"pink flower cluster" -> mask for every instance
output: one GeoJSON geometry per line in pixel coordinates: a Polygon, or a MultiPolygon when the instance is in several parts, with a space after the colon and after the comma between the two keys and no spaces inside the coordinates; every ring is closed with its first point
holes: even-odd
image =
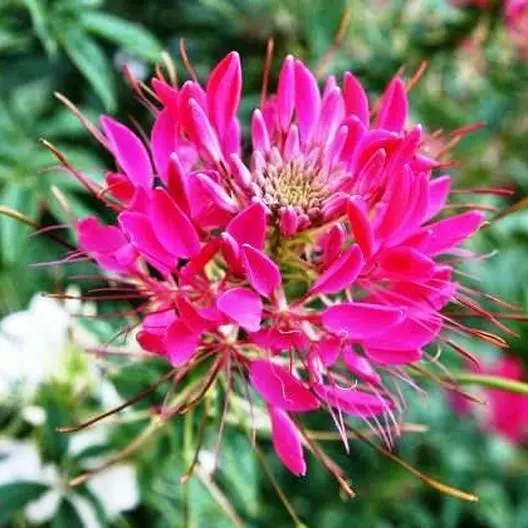
{"type": "MultiPolygon", "coordinates": [[[[525,444],[528,440],[528,396],[497,389],[480,390],[487,405],[483,413],[479,415],[481,426],[486,430],[503,437],[515,444],[525,444]]],[[[506,380],[526,381],[526,373],[521,360],[511,355],[505,355],[490,365],[477,368],[473,365],[469,366],[476,374],[497,376],[506,380]]],[[[470,413],[474,409],[470,402],[462,396],[457,394],[450,394],[450,402],[455,411],[460,414],[470,413]]]]}
{"type": "MultiPolygon", "coordinates": [[[[522,58],[528,58],[528,0],[503,0],[500,2],[504,18],[506,30],[511,40],[522,58]]],[[[453,5],[462,7],[469,6],[481,9],[489,9],[495,3],[491,0],[450,0],[453,5]]]]}
{"type": "Polygon", "coordinates": [[[454,261],[465,254],[457,247],[481,227],[484,215],[473,210],[451,216],[444,210],[450,189],[450,176],[431,176],[438,164],[420,152],[425,137],[419,125],[407,128],[408,102],[405,83],[397,76],[390,82],[378,106],[371,108],[363,87],[351,73],[345,73],[342,87],[330,76],[321,91],[313,74],[302,62],[289,55],[281,66],[276,93],[266,97],[254,112],[250,126],[251,146],[243,149],[238,111],[243,84],[239,54],[230,52],[212,71],[205,86],[192,79],[178,88],[157,77],[151,83],[155,101],[148,102],[155,116],[148,145],[126,126],[109,117],[103,117],[100,138],[115,159],[115,170],[106,174],[106,186],[99,194],[116,214],[115,225],[104,225],[95,217],[82,218],[76,225],[80,248],[104,270],[144,296],[138,342],[145,351],[165,357],[172,366],[182,369],[199,361],[212,361],[214,374],[232,370],[250,384],[269,409],[275,450],[285,466],[298,476],[307,471],[303,450],[306,440],[297,415],[325,407],[341,432],[346,427],[344,416],[358,417],[373,425],[389,441],[391,426],[401,405],[396,381],[411,381],[401,366],[419,362],[428,344],[444,339],[442,332],[458,325],[440,311],[456,297],[457,285],[453,279],[454,261]]]}

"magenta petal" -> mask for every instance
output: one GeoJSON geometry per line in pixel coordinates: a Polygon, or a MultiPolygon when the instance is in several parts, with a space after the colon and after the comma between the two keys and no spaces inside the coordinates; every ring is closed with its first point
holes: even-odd
{"type": "Polygon", "coordinates": [[[289,54],[285,59],[281,68],[278,80],[277,97],[278,118],[280,126],[283,130],[287,130],[290,125],[295,103],[295,97],[294,58],[289,54]]]}
{"type": "Polygon", "coordinates": [[[79,238],[79,244],[82,249],[89,252],[111,253],[116,251],[128,242],[119,228],[114,226],[107,226],[100,223],[99,219],[93,216],[89,216],[77,221],[76,228],[79,238]]]}
{"type": "Polygon", "coordinates": [[[200,241],[197,232],[190,220],[164,189],[159,188],[154,190],[151,211],[153,226],[157,237],[166,249],[178,258],[190,258],[198,254],[200,249],[200,241]]]}
{"type": "Polygon", "coordinates": [[[318,355],[322,362],[324,366],[331,366],[335,364],[339,356],[342,346],[342,339],[334,336],[330,336],[320,341],[317,345],[317,349],[318,355]]]}
{"type": "Polygon", "coordinates": [[[175,257],[164,248],[157,238],[152,228],[152,223],[148,216],[138,213],[124,212],[119,215],[119,222],[124,231],[127,233],[131,241],[141,254],[150,259],[151,262],[163,272],[172,269],[176,263],[175,257]]]}
{"type": "Polygon", "coordinates": [[[397,308],[389,306],[364,303],[342,303],[330,307],[325,310],[322,315],[322,320],[323,324],[327,330],[335,334],[343,334],[352,339],[359,340],[370,338],[383,333],[401,321],[405,315],[405,310],[401,308],[397,308]]]}
{"type": "Polygon", "coordinates": [[[104,132],[110,142],[111,150],[115,157],[118,164],[125,172],[135,185],[141,187],[148,189],[152,186],[153,176],[150,160],[146,149],[138,137],[127,127],[107,116],[102,116],[101,121],[104,132]]]}
{"type": "Polygon", "coordinates": [[[377,126],[392,131],[401,132],[407,119],[408,109],[408,103],[405,85],[399,77],[394,77],[384,93],[382,103],[377,120],[377,126]]]}
{"type": "Polygon", "coordinates": [[[407,364],[419,361],[422,357],[423,353],[421,349],[393,350],[385,350],[368,347],[364,347],[365,353],[371,360],[382,365],[398,365],[407,364]]]}
{"type": "Polygon", "coordinates": [[[280,408],[287,411],[298,412],[305,412],[319,408],[319,402],[312,392],[308,389],[302,381],[296,378],[285,368],[269,361],[263,360],[256,360],[251,363],[249,370],[250,379],[252,384],[266,403],[280,408]]]}
{"type": "MultiPolygon", "coordinates": [[[[204,193],[217,207],[226,212],[233,214],[238,211],[238,204],[231,198],[222,185],[216,182],[206,174],[199,173],[193,175],[193,180],[197,182],[203,195],[204,193]]],[[[204,195],[199,198],[203,201],[204,195]]]]}
{"type": "Polygon", "coordinates": [[[359,246],[355,244],[344,252],[316,281],[310,289],[311,294],[321,293],[328,294],[336,293],[352,285],[359,275],[364,263],[362,253],[359,246]]]}
{"type": "Polygon", "coordinates": [[[177,131],[175,127],[175,121],[168,110],[162,110],[157,117],[152,128],[151,137],[151,148],[156,170],[162,181],[167,182],[167,172],[170,155],[176,150],[177,131]]]}
{"type": "Polygon", "coordinates": [[[433,275],[435,267],[435,262],[431,259],[412,247],[399,246],[387,250],[382,253],[379,258],[379,262],[384,274],[392,278],[409,278],[413,280],[417,280],[427,278],[433,275]]]}
{"type": "Polygon", "coordinates": [[[218,137],[202,107],[195,101],[197,100],[191,98],[189,101],[189,110],[192,123],[194,127],[194,132],[196,135],[196,139],[203,148],[209,155],[214,162],[220,162],[222,159],[222,153],[218,137]]]}
{"type": "Polygon", "coordinates": [[[258,150],[265,153],[269,151],[271,147],[270,143],[270,139],[267,127],[262,114],[260,110],[256,109],[253,114],[251,125],[251,137],[254,150],[258,150]]]}
{"type": "Polygon", "coordinates": [[[394,406],[391,402],[379,396],[352,389],[347,389],[336,386],[328,386],[320,384],[314,387],[316,392],[322,400],[324,400],[329,406],[334,407],[352,416],[363,417],[367,417],[382,414],[394,406]]]}
{"type": "Polygon", "coordinates": [[[242,211],[235,217],[231,220],[226,229],[227,231],[240,245],[247,244],[257,249],[262,249],[264,245],[266,233],[266,214],[264,206],[260,203],[256,202],[251,205],[242,211]]]}
{"type": "Polygon", "coordinates": [[[381,385],[381,378],[366,358],[356,353],[350,345],[344,348],[343,359],[344,363],[349,370],[359,378],[363,380],[377,385],[381,385]]]}
{"type": "Polygon", "coordinates": [[[191,358],[198,346],[198,340],[199,334],[189,329],[181,319],[176,319],[169,327],[165,339],[166,353],[169,361],[173,367],[178,367],[184,365],[191,358]]]}
{"type": "Polygon", "coordinates": [[[373,339],[365,341],[364,346],[368,349],[379,349],[396,351],[407,350],[414,350],[422,348],[432,342],[437,336],[442,328],[442,320],[438,317],[429,320],[425,319],[415,319],[407,318],[380,335],[375,336],[373,339]]]}
{"type": "Polygon", "coordinates": [[[279,268],[272,260],[259,250],[255,249],[251,246],[243,244],[241,251],[242,262],[249,282],[254,289],[263,296],[271,297],[276,288],[280,287],[281,281],[281,276],[279,268]]]}
{"type": "Polygon", "coordinates": [[[212,122],[222,138],[224,136],[232,120],[235,116],[240,102],[242,83],[242,75],[239,55],[235,52],[231,52],[219,62],[209,76],[207,84],[207,105],[212,122]]]}
{"type": "Polygon", "coordinates": [[[233,288],[223,293],[217,300],[217,306],[218,310],[232,319],[236,323],[246,330],[253,332],[259,330],[262,313],[262,302],[259,296],[251,290],[244,288],[233,288]]]}
{"type": "Polygon", "coordinates": [[[269,413],[271,421],[273,446],[276,453],[286,468],[290,470],[295,476],[303,476],[306,472],[306,463],[304,458],[301,435],[296,427],[284,410],[269,405],[269,413]]]}
{"type": "Polygon", "coordinates": [[[168,193],[175,202],[186,215],[189,215],[190,211],[189,196],[189,191],[187,177],[179,158],[176,153],[172,153],[168,161],[167,172],[167,183],[168,193]]]}
{"type": "Polygon", "coordinates": [[[366,258],[370,257],[374,251],[375,241],[373,230],[366,211],[366,207],[363,201],[359,198],[351,198],[347,204],[347,214],[355,240],[361,248],[366,258]]]}
{"type": "Polygon", "coordinates": [[[295,99],[296,117],[299,127],[300,137],[303,142],[309,141],[319,120],[321,108],[321,98],[316,79],[307,67],[301,61],[295,60],[295,99]]]}
{"type": "Polygon", "coordinates": [[[427,220],[433,217],[442,210],[447,200],[451,186],[451,176],[445,175],[431,180],[428,185],[428,206],[425,218],[427,220]]]}
{"type": "Polygon", "coordinates": [[[368,125],[369,117],[369,105],[366,93],[358,79],[349,72],[345,72],[344,77],[343,95],[345,104],[346,115],[352,114],[356,116],[364,125],[368,125]]]}
{"type": "Polygon", "coordinates": [[[459,244],[479,229],[484,220],[484,215],[478,211],[470,211],[442,220],[426,227],[431,235],[428,240],[426,245],[425,252],[430,255],[434,256],[453,248],[459,244]]]}

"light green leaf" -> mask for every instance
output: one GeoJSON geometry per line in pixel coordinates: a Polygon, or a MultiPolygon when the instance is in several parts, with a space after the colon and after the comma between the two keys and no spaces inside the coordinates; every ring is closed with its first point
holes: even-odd
{"type": "Polygon", "coordinates": [[[83,25],[88,31],[92,32],[112,41],[138,56],[154,62],[159,61],[162,48],[156,39],[151,33],[141,26],[124,20],[109,14],[97,12],[87,12],[82,15],[81,21],[83,25]]]}
{"type": "Polygon", "coordinates": [[[77,26],[72,26],[61,33],[61,40],[67,53],[71,59],[90,83],[101,99],[105,107],[109,111],[113,111],[116,105],[115,96],[115,92],[111,68],[107,58],[98,44],[92,39],[88,35],[83,29],[77,26]]]}
{"type": "Polygon", "coordinates": [[[19,482],[0,486],[0,522],[2,525],[11,519],[15,514],[19,513],[26,503],[30,501],[35,500],[46,491],[49,489],[46,485],[35,482],[19,482]]]}
{"type": "MultiPolygon", "coordinates": [[[[26,225],[20,222],[2,215],[0,218],[0,228],[1,252],[5,262],[12,263],[16,261],[23,250],[27,242],[26,238],[30,228],[26,225]]],[[[36,216],[37,210],[36,197],[32,195],[31,191],[13,183],[6,188],[1,197],[1,203],[5,206],[17,211],[32,219],[36,216]]]]}

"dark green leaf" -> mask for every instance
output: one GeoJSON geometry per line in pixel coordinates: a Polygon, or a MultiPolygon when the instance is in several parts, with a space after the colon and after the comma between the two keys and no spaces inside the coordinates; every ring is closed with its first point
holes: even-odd
{"type": "Polygon", "coordinates": [[[154,62],[159,61],[162,49],[156,38],[142,26],[124,20],[109,14],[98,12],[85,12],[82,17],[83,26],[89,31],[108,39],[123,47],[127,51],[131,52],[138,56],[154,62]]]}
{"type": "Polygon", "coordinates": [[[0,523],[4,523],[8,521],[24,507],[24,505],[30,501],[35,500],[46,491],[49,489],[46,485],[35,482],[19,482],[0,486],[0,523]]]}
{"type": "Polygon", "coordinates": [[[63,498],[60,503],[59,507],[54,516],[51,524],[51,528],[81,528],[84,526],[83,522],[76,509],[68,499],[63,498]]]}
{"type": "Polygon", "coordinates": [[[42,43],[48,55],[52,56],[56,54],[57,50],[57,44],[50,32],[47,17],[48,15],[45,10],[46,1],[40,0],[23,0],[26,7],[30,13],[35,33],[42,43]]]}
{"type": "Polygon", "coordinates": [[[104,53],[100,47],[81,27],[72,26],[68,28],[62,28],[61,35],[61,40],[67,53],[71,59],[90,83],[101,99],[108,112],[114,110],[116,105],[113,77],[110,65],[104,53]]]}

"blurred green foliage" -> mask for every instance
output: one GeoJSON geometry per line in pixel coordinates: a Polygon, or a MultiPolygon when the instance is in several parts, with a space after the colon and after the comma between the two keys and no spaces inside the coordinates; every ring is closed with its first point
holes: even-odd
{"type": "MultiPolygon", "coordinates": [[[[37,141],[45,137],[61,150],[72,164],[96,179],[102,176],[101,152],[69,111],[52,95],[56,90],[68,96],[91,119],[106,111],[147,121],[148,117],[135,101],[119,72],[125,63],[140,76],[149,76],[163,48],[176,58],[180,38],[185,38],[188,53],[199,76],[204,77],[214,63],[231,48],[240,51],[243,60],[245,91],[242,111],[247,117],[258,99],[266,40],[275,37],[274,72],[285,53],[295,53],[317,68],[333,44],[347,8],[352,16],[344,37],[328,64],[328,73],[355,72],[373,93],[378,93],[401,66],[409,78],[424,59],[429,66],[412,93],[412,118],[430,130],[449,130],[482,120],[488,125],[461,141],[453,151],[458,165],[453,173],[459,186],[505,185],[516,190],[512,198],[482,199],[485,204],[505,208],[528,192],[528,63],[521,61],[503,29],[499,2],[489,10],[456,9],[443,0],[153,0],[147,3],[115,0],[4,0],[0,5],[0,203],[23,213],[43,227],[58,223],[69,225],[75,217],[98,208],[73,179],[58,170],[52,155],[37,141]]],[[[528,526],[527,455],[504,441],[481,433],[473,416],[456,417],[438,388],[432,388],[430,397],[418,403],[414,394],[408,420],[428,425],[429,432],[404,435],[397,450],[404,459],[448,483],[477,492],[482,499],[478,505],[443,497],[355,440],[347,457],[338,441],[328,446],[328,452],[345,467],[360,498],[344,503],[335,482],[313,458],[308,476],[302,482],[286,473],[272,456],[268,456],[269,441],[260,442],[278,481],[303,521],[309,526],[331,528],[359,524],[368,527],[459,527],[522,528],[528,526]]],[[[229,526],[233,524],[213,500],[209,481],[195,477],[184,487],[179,480],[188,466],[181,433],[183,419],[177,419],[137,454],[143,505],[113,523],[118,527],[229,526]]],[[[6,217],[0,217],[0,315],[25,306],[34,291],[63,289],[80,267],[36,268],[30,264],[61,258],[65,250],[45,236],[29,238],[31,229],[6,217]]],[[[291,522],[244,435],[227,434],[214,480],[249,527],[291,526],[291,522]]],[[[473,263],[469,270],[481,276],[481,288],[528,309],[528,213],[518,213],[485,230],[475,245],[483,253],[497,248],[502,256],[473,263]]],[[[99,410],[99,403],[53,386],[41,390],[39,403],[48,409],[48,423],[33,431],[47,459],[59,464],[71,476],[81,465],[67,454],[67,437],[58,437],[53,428],[99,410]]],[[[0,526],[26,526],[19,514],[20,506],[43,492],[39,484],[0,486],[0,526]]],[[[160,364],[107,369],[121,396],[130,397],[156,378],[160,364]]],[[[117,426],[108,448],[123,447],[142,427],[134,421],[117,426]]],[[[74,510],[65,497],[51,526],[81,526],[74,510]]],[[[528,358],[528,330],[520,324],[511,324],[521,337],[512,341],[515,353],[528,358]]],[[[140,411],[161,402],[163,390],[135,408],[140,411]]],[[[114,329],[103,324],[94,329],[108,337],[114,329]]],[[[12,409],[1,420],[7,428],[13,418],[12,409]]],[[[204,443],[214,449],[214,434],[204,443]]],[[[103,514],[98,515],[102,526],[108,525],[103,514]]],[[[178,75],[186,76],[180,62],[178,75]]]]}

